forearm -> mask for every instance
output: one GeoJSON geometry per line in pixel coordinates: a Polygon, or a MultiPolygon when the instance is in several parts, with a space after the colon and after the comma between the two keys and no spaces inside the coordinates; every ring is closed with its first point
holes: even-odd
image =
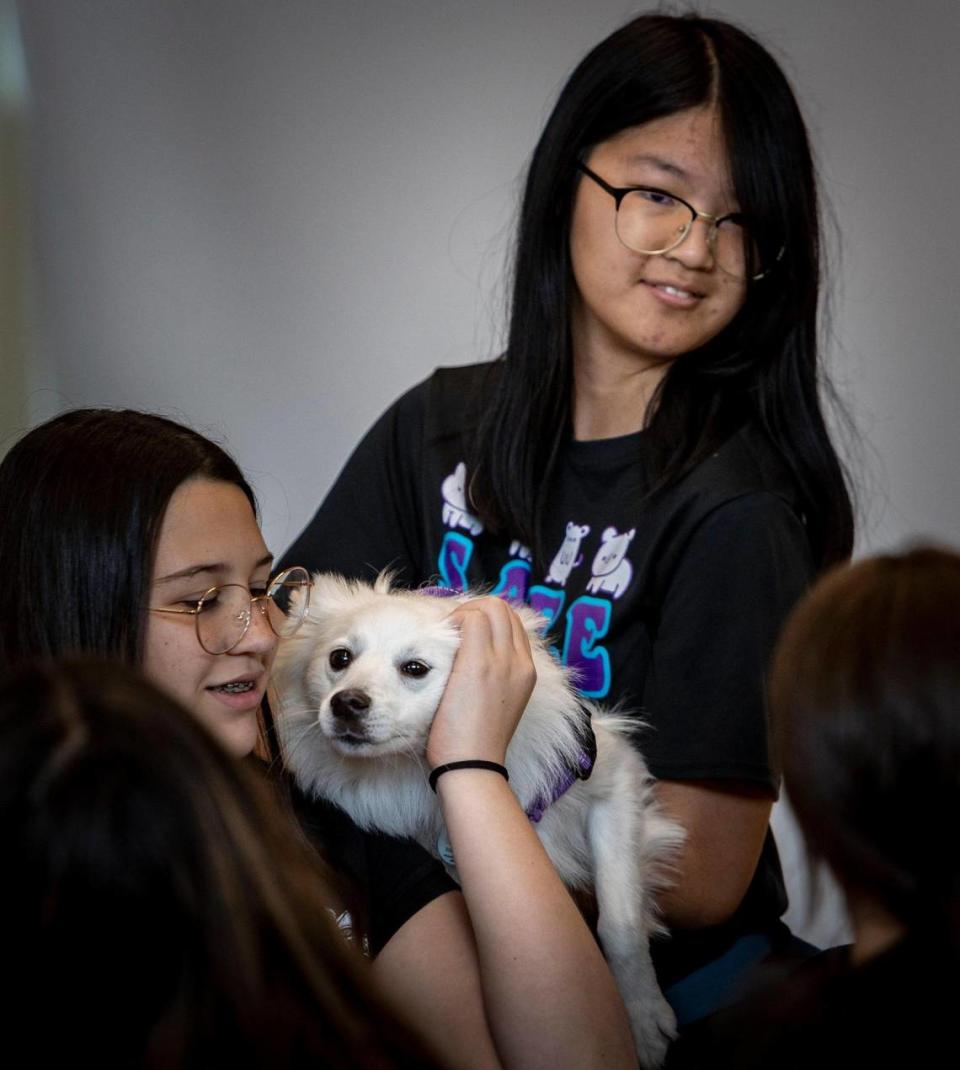
{"type": "Polygon", "coordinates": [[[754,875],[768,825],[772,801],[764,789],[736,782],[680,781],[659,781],[656,786],[656,796],[665,813],[684,827],[686,839],[674,867],[674,878],[670,887],[659,895],[658,902],[663,919],[670,928],[699,928],[721,924],[730,918],[741,902],[754,875]]]}
{"type": "Polygon", "coordinates": [[[438,780],[438,790],[476,940],[481,980],[488,1022],[504,1066],[517,1068],[606,1066],[631,1067],[636,1065],[632,1039],[624,1007],[598,947],[504,779],[497,773],[479,769],[448,772],[438,780]]]}
{"type": "Polygon", "coordinates": [[[397,931],[374,961],[372,967],[375,981],[389,1007],[426,1042],[444,1064],[462,1070],[498,1070],[502,1065],[495,1049],[487,1020],[474,939],[463,898],[459,893],[451,892],[434,899],[414,915],[397,931]]]}

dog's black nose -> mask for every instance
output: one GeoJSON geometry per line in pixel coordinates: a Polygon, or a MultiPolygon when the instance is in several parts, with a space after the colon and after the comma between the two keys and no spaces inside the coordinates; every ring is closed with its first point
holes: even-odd
{"type": "Polygon", "coordinates": [[[331,709],[335,717],[347,720],[355,720],[363,716],[372,704],[370,698],[365,692],[355,689],[347,689],[336,693],[330,699],[331,709]]]}

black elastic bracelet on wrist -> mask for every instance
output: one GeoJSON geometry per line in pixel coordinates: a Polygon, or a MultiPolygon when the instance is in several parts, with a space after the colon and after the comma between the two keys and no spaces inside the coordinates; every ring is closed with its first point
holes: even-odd
{"type": "Polygon", "coordinates": [[[432,769],[429,775],[428,780],[431,789],[436,793],[436,784],[439,777],[448,771],[467,768],[476,769],[484,769],[496,772],[503,776],[505,780],[509,781],[509,775],[507,769],[502,765],[491,761],[479,759],[469,759],[442,764],[432,769]]]}

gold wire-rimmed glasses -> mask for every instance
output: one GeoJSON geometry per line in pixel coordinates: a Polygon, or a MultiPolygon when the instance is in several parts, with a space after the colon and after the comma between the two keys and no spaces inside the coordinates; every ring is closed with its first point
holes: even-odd
{"type": "Polygon", "coordinates": [[[192,606],[156,608],[150,607],[151,612],[193,616],[198,641],[203,650],[212,655],[229,653],[240,643],[250,627],[256,605],[278,639],[294,634],[305,619],[309,606],[311,582],[308,571],[299,565],[284,570],[268,581],[262,590],[254,591],[242,584],[224,584],[209,588],[192,606]]]}
{"type": "Polygon", "coordinates": [[[649,255],[659,255],[670,252],[683,242],[698,219],[708,224],[708,244],[717,266],[731,277],[758,281],[766,276],[783,255],[784,248],[766,250],[760,236],[745,213],[737,212],[716,216],[698,210],[677,195],[658,188],[644,186],[614,187],[580,161],[576,167],[615,200],[616,232],[621,243],[632,252],[649,255]]]}

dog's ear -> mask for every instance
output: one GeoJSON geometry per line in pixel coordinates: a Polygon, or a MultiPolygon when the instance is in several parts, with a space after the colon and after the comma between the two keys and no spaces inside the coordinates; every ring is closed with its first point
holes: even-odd
{"type": "Polygon", "coordinates": [[[356,581],[351,581],[338,574],[318,572],[313,574],[308,617],[313,621],[321,623],[342,614],[351,604],[356,595],[358,588],[369,587],[356,581]]]}
{"type": "Polygon", "coordinates": [[[289,601],[290,610],[298,609],[304,597],[306,597],[306,593],[299,587],[291,587],[288,592],[287,596],[289,601]]]}

